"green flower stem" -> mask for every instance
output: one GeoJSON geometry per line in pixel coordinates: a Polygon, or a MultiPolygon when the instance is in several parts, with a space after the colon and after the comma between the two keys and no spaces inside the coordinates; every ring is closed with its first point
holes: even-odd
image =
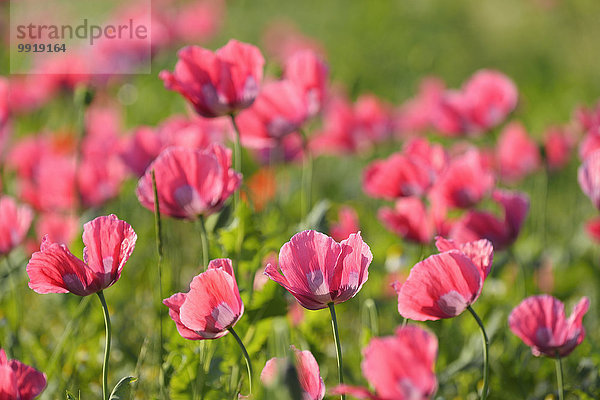
{"type": "Polygon", "coordinates": [[[559,400],[564,400],[564,392],[563,371],[561,358],[558,352],[557,351],[555,361],[557,378],[558,392],[558,394],[559,400]]]}
{"type": "Polygon", "coordinates": [[[305,220],[311,208],[312,190],[313,168],[313,160],[311,155],[309,151],[308,139],[302,131],[303,147],[304,156],[302,174],[302,195],[301,202],[302,218],[305,220]]]}
{"type": "Polygon", "coordinates": [[[163,298],[162,283],[162,268],[163,254],[162,231],[162,225],[161,221],[159,201],[156,178],[154,168],[151,173],[153,189],[154,203],[155,236],[157,252],[158,289],[159,299],[158,317],[159,323],[159,381],[160,391],[162,398],[165,398],[164,383],[164,369],[163,365],[164,361],[164,353],[163,344],[164,340],[163,331],[163,311],[162,302],[163,298]]]}
{"type": "MultiPolygon", "coordinates": [[[[338,368],[339,384],[343,384],[344,380],[343,379],[343,367],[342,354],[341,343],[339,338],[339,334],[337,321],[334,303],[332,302],[328,304],[330,312],[332,321],[332,325],[334,340],[336,347],[336,351],[338,368]]],[[[346,396],[344,394],[342,394],[340,399],[345,400],[346,396]]]]}
{"type": "MultiPolygon", "coordinates": [[[[241,174],[242,172],[242,159],[240,133],[234,114],[230,114],[232,125],[234,129],[234,133],[235,137],[234,142],[234,170],[241,174]]],[[[238,265],[241,257],[241,253],[244,236],[244,224],[243,219],[239,215],[239,224],[236,242],[235,265],[238,265]]],[[[239,211],[238,208],[241,204],[240,195],[240,188],[234,192],[234,210],[239,211]]]]}
{"type": "Polygon", "coordinates": [[[206,270],[208,266],[209,260],[209,246],[208,237],[206,229],[205,220],[203,216],[199,215],[197,220],[198,222],[200,232],[202,249],[202,257],[204,269],[206,270]]]}
{"type": "Polygon", "coordinates": [[[234,140],[234,168],[236,171],[241,173],[242,161],[241,150],[240,137],[240,133],[239,128],[235,119],[235,115],[231,114],[230,116],[234,130],[235,137],[234,140]]]}
{"type": "Polygon", "coordinates": [[[483,324],[481,320],[474,310],[469,305],[467,308],[474,318],[479,326],[480,330],[482,334],[483,346],[483,359],[484,363],[483,370],[483,386],[481,395],[481,399],[484,400],[486,399],[488,392],[488,387],[489,383],[488,381],[489,361],[488,357],[489,345],[489,340],[487,335],[483,324]]]}
{"type": "Polygon", "coordinates": [[[108,310],[104,296],[102,290],[96,293],[100,300],[102,306],[105,324],[105,333],[106,337],[104,358],[102,374],[103,374],[103,380],[102,384],[103,398],[105,400],[109,400],[108,379],[108,366],[110,350],[111,340],[111,329],[110,318],[108,310]]]}
{"type": "Polygon", "coordinates": [[[251,361],[248,353],[242,341],[233,328],[234,327],[229,327],[228,330],[236,340],[242,351],[245,359],[248,373],[249,383],[249,387],[250,395],[252,392],[252,377],[253,373],[251,361]]]}

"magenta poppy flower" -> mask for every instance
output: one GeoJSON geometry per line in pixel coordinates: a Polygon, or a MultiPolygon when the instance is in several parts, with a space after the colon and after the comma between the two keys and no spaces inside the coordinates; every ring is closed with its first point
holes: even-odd
{"type": "Polygon", "coordinates": [[[541,166],[541,159],[539,149],[535,141],[529,137],[523,125],[517,122],[513,122],[506,126],[499,137],[496,150],[498,154],[496,158],[498,163],[501,177],[508,182],[516,182],[522,179],[536,170],[541,166]]]}
{"type": "Polygon", "coordinates": [[[86,296],[100,291],[113,285],[120,277],[124,265],[129,258],[134,249],[137,236],[132,228],[127,222],[120,220],[114,215],[98,217],[84,225],[83,242],[85,246],[83,252],[83,261],[74,256],[65,245],[51,242],[47,235],[42,241],[40,251],[33,254],[26,268],[30,280],[29,287],[38,293],[71,293],[81,296],[86,296]]]}
{"type": "Polygon", "coordinates": [[[596,208],[600,209],[600,151],[597,150],[588,157],[578,169],[578,178],[579,184],[582,190],[592,202],[596,208]]]}
{"type": "Polygon", "coordinates": [[[563,357],[569,355],[583,340],[585,336],[585,330],[582,324],[582,320],[589,307],[589,299],[585,296],[575,305],[570,317],[566,319],[563,302],[549,295],[530,296],[522,301],[511,313],[508,320],[509,326],[513,333],[523,340],[526,345],[530,346],[535,356],[545,355],[549,357],[563,357]]]}
{"type": "Polygon", "coordinates": [[[207,216],[221,209],[224,203],[240,185],[242,179],[240,174],[231,169],[231,151],[219,145],[214,145],[205,150],[200,150],[172,147],[165,150],[159,156],[148,168],[145,174],[139,181],[136,193],[141,204],[149,210],[154,210],[154,197],[151,173],[155,171],[160,209],[161,213],[177,218],[193,219],[200,215],[207,216]]]}
{"type": "Polygon", "coordinates": [[[472,149],[450,161],[448,168],[443,172],[432,190],[432,196],[436,197],[444,204],[450,207],[461,208],[469,208],[476,204],[480,201],[493,189],[495,181],[493,172],[484,165],[484,160],[481,153],[477,149],[472,149]]]}
{"type": "Polygon", "coordinates": [[[331,225],[330,230],[331,235],[333,239],[337,241],[341,241],[345,238],[349,237],[351,234],[359,231],[359,222],[358,215],[354,208],[350,206],[343,206],[338,213],[338,222],[331,225]]]}
{"type": "Polygon", "coordinates": [[[279,268],[269,264],[265,267],[265,274],[289,291],[303,307],[312,310],[327,308],[330,303],[338,304],[348,300],[356,295],[368,278],[368,269],[373,257],[369,247],[362,239],[360,232],[353,234],[339,243],[327,235],[311,230],[306,230],[296,234],[280,249],[279,258],[279,268]]]}
{"type": "Polygon", "coordinates": [[[418,263],[411,270],[409,276],[403,284],[395,284],[395,288],[398,295],[398,311],[405,318],[421,321],[451,318],[459,315],[477,300],[481,292],[484,281],[488,274],[492,264],[493,248],[487,240],[483,240],[461,245],[439,238],[436,244],[442,253],[433,255],[418,263]]]}
{"type": "Polygon", "coordinates": [[[262,88],[261,92],[252,106],[240,113],[236,120],[240,130],[240,136],[242,143],[246,146],[253,148],[273,147],[286,136],[300,129],[309,116],[307,99],[301,88],[295,83],[289,80],[282,80],[268,83],[262,88]]]}
{"type": "Polygon", "coordinates": [[[217,259],[211,260],[206,271],[194,277],[191,283],[189,293],[177,293],[162,301],[169,309],[169,314],[175,323],[178,331],[182,337],[191,340],[215,339],[222,337],[228,333],[228,329],[233,327],[243,314],[244,308],[240,295],[230,259],[217,259]]]}
{"type": "Polygon", "coordinates": [[[0,399],[5,400],[31,400],[37,397],[45,388],[47,384],[46,375],[32,367],[25,364],[17,360],[8,360],[4,350],[0,348],[0,399]]]}
{"type": "Polygon", "coordinates": [[[335,388],[331,394],[349,394],[359,399],[384,400],[394,400],[427,399],[431,398],[437,389],[437,381],[434,370],[438,349],[437,338],[431,333],[414,325],[409,325],[397,329],[394,336],[373,338],[369,344],[363,351],[363,360],[361,367],[365,377],[375,390],[373,394],[366,388],[341,385],[335,388]]]}
{"type": "Polygon", "coordinates": [[[387,229],[406,240],[421,243],[427,243],[431,241],[435,232],[435,224],[432,216],[420,198],[416,197],[407,197],[396,200],[394,208],[384,207],[379,210],[378,217],[387,229]]]}
{"type": "Polygon", "coordinates": [[[215,52],[196,46],[186,46],[178,52],[178,60],[173,73],[164,70],[158,75],[164,82],[167,88],[178,92],[191,103],[198,114],[210,118],[231,114],[248,107],[253,103],[258,94],[263,75],[264,60],[259,49],[252,45],[230,40],[226,45],[215,52]]]}
{"type": "Polygon", "coordinates": [[[30,207],[23,205],[18,205],[13,198],[6,196],[0,196],[0,255],[4,255],[8,253],[22,242],[26,235],[30,227],[33,217],[33,213],[30,207]]]}
{"type": "Polygon", "coordinates": [[[579,145],[579,156],[582,161],[585,161],[589,156],[595,152],[600,149],[600,130],[593,130],[588,132],[587,132],[581,141],[579,145]]]}
{"type": "MultiPolygon", "coordinates": [[[[320,374],[319,365],[311,352],[307,350],[301,351],[291,345],[295,358],[295,364],[299,383],[302,390],[302,400],[322,400],[325,395],[325,384],[320,374]]],[[[285,366],[286,362],[285,358],[270,358],[266,363],[261,373],[260,378],[265,386],[271,386],[276,383],[278,375],[285,366]]]]}
{"type": "Polygon", "coordinates": [[[301,89],[304,94],[307,107],[308,115],[313,116],[320,112],[325,100],[327,93],[328,75],[329,69],[327,64],[320,57],[316,52],[308,49],[304,49],[297,52],[287,59],[285,64],[283,77],[295,83],[301,89]]]}

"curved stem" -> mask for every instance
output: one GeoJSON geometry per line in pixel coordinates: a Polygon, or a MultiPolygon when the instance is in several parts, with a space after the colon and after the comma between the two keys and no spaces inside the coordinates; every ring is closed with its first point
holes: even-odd
{"type": "Polygon", "coordinates": [[[209,260],[209,248],[208,237],[205,224],[205,220],[203,216],[199,214],[198,219],[198,223],[200,232],[202,249],[202,257],[204,269],[206,270],[208,266],[209,260]]]}
{"type": "MultiPolygon", "coordinates": [[[[328,304],[330,312],[332,321],[332,327],[334,336],[334,340],[336,347],[336,351],[338,368],[339,384],[343,384],[343,367],[342,354],[341,343],[339,337],[339,333],[336,315],[334,303],[332,302],[328,304]]],[[[345,400],[345,394],[341,394],[341,400],[345,400]]]]}
{"type": "Polygon", "coordinates": [[[106,335],[104,359],[103,366],[103,381],[102,385],[103,397],[104,400],[109,400],[108,381],[108,366],[110,350],[111,340],[111,329],[110,318],[108,310],[104,296],[102,290],[96,293],[100,300],[102,306],[105,324],[105,335],[106,335]]]}
{"type": "Polygon", "coordinates": [[[556,372],[557,376],[558,394],[559,400],[563,400],[564,398],[564,392],[563,373],[561,357],[557,351],[555,362],[556,360],[556,372]]]}
{"type": "Polygon", "coordinates": [[[233,327],[228,328],[228,329],[235,339],[240,347],[243,353],[246,363],[248,373],[249,381],[249,387],[250,395],[252,392],[252,377],[253,373],[251,361],[248,353],[242,341],[233,328],[233,327]]]}
{"type": "Polygon", "coordinates": [[[488,358],[489,344],[489,340],[487,335],[483,324],[481,320],[474,310],[469,305],[467,308],[474,318],[479,326],[482,334],[483,344],[483,360],[484,364],[483,369],[483,386],[481,395],[481,399],[484,400],[486,399],[488,392],[488,378],[489,362],[488,358]]]}
{"type": "Polygon", "coordinates": [[[164,371],[163,364],[164,360],[163,337],[163,311],[162,302],[163,298],[162,283],[162,265],[163,255],[162,232],[162,227],[160,213],[160,209],[155,170],[153,169],[151,173],[153,187],[154,203],[155,235],[157,253],[158,289],[160,305],[158,309],[159,329],[159,383],[161,395],[164,399],[164,371]]]}

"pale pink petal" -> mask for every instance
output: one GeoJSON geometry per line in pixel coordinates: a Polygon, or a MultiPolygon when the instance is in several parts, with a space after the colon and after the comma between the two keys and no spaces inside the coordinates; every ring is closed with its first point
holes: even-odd
{"type": "Polygon", "coordinates": [[[458,251],[455,250],[431,256],[415,265],[412,269],[406,282],[399,288],[398,297],[398,309],[400,314],[406,318],[421,321],[455,317],[463,312],[477,297],[481,290],[482,280],[479,270],[468,257],[458,251]]]}
{"type": "Polygon", "coordinates": [[[83,242],[85,246],[83,253],[84,261],[96,275],[101,284],[102,288],[106,288],[110,286],[119,279],[124,265],[132,253],[137,239],[137,236],[133,229],[127,222],[120,220],[113,214],[99,217],[89,222],[84,225],[83,242]]]}

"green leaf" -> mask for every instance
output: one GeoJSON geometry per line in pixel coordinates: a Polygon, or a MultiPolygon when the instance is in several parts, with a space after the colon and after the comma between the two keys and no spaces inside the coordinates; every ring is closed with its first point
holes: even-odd
{"type": "Polygon", "coordinates": [[[324,199],[318,202],[312,209],[308,214],[304,220],[299,223],[297,230],[312,229],[323,231],[327,231],[325,223],[325,219],[327,212],[331,208],[331,204],[328,200],[324,199]]]}
{"type": "Polygon", "coordinates": [[[121,379],[114,388],[110,395],[109,400],[125,400],[130,398],[130,383],[136,382],[137,378],[130,376],[121,379]]]}

